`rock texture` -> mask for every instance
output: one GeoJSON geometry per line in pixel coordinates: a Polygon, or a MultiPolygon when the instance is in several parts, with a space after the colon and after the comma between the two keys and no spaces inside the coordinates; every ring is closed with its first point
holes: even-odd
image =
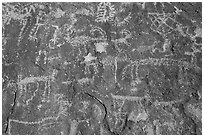
{"type": "Polygon", "coordinates": [[[192,135],[202,134],[202,10],[202,3],[195,2],[175,3],[170,2],[166,3],[156,2],[133,3],[121,2],[114,3],[106,2],[99,3],[89,2],[84,3],[58,2],[46,3],[48,2],[36,3],[26,2],[28,3],[2,3],[2,78],[2,134],[13,134],[64,135],[94,135],[150,135],[155,134],[172,135],[192,135]]]}

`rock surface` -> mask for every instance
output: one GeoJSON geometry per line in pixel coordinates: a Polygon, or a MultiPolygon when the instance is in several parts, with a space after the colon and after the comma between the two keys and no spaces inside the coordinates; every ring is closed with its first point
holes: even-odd
{"type": "Polygon", "coordinates": [[[156,2],[114,3],[108,2],[96,3],[92,2],[80,3],[67,2],[17,3],[2,3],[2,83],[2,134],[53,135],[81,135],[145,135],[160,134],[167,135],[202,134],[202,10],[202,3],[194,2],[167,3],[156,2]]]}

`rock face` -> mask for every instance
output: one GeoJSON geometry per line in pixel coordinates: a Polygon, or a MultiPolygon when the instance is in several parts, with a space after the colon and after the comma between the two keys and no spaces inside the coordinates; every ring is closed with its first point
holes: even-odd
{"type": "Polygon", "coordinates": [[[160,134],[167,135],[202,134],[202,22],[202,3],[193,2],[175,3],[146,2],[142,3],[112,3],[108,2],[96,3],[91,2],[85,3],[59,3],[55,2],[29,3],[2,3],[2,89],[2,134],[23,134],[76,135],[98,135],[145,135],[160,134]]]}

